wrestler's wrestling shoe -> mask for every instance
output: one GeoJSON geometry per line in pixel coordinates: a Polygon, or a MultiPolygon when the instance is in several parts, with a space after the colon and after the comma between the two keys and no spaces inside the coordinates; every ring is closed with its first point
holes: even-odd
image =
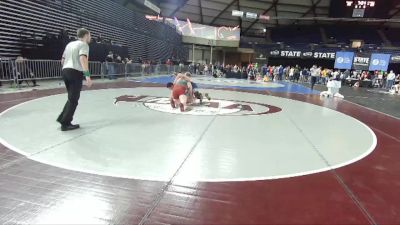
{"type": "Polygon", "coordinates": [[[185,110],[184,106],[181,102],[179,105],[181,113],[182,112],[186,111],[185,110]]]}
{"type": "Polygon", "coordinates": [[[205,95],[205,96],[210,102],[211,100],[211,98],[207,92],[205,95]]]}
{"type": "Polygon", "coordinates": [[[197,92],[194,92],[195,97],[200,100],[200,104],[202,104],[203,98],[202,94],[200,92],[196,91],[197,92]]]}
{"type": "Polygon", "coordinates": [[[175,103],[173,99],[170,99],[170,101],[171,107],[175,109],[176,107],[175,103]]]}

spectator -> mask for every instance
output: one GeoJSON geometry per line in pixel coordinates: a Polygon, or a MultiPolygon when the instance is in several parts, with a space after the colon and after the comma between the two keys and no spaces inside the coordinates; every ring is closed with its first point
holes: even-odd
{"type": "Polygon", "coordinates": [[[269,69],[269,75],[271,80],[273,80],[274,67],[272,66],[270,66],[269,69]]]}
{"type": "Polygon", "coordinates": [[[205,64],[204,67],[204,75],[208,75],[209,73],[209,68],[207,64],[205,64]]]}
{"type": "Polygon", "coordinates": [[[392,71],[394,70],[391,70],[387,77],[386,89],[389,90],[391,89],[394,84],[396,76],[394,72],[392,71]]]}
{"type": "Polygon", "coordinates": [[[64,27],[64,28],[60,30],[59,36],[60,40],[62,40],[64,44],[67,44],[69,41],[69,35],[68,31],[66,27],[64,27]]]}
{"type": "Polygon", "coordinates": [[[300,68],[297,64],[296,67],[294,69],[294,81],[297,82],[299,81],[300,75],[300,68]]]}
{"type": "Polygon", "coordinates": [[[184,65],[182,61],[180,61],[179,64],[179,72],[182,72],[184,68],[184,65]]]}
{"type": "Polygon", "coordinates": [[[21,85],[24,80],[26,81],[29,86],[29,81],[32,81],[33,85],[34,86],[38,86],[36,82],[34,73],[32,71],[27,64],[25,59],[21,56],[20,57],[19,55],[15,61],[15,65],[14,72],[16,75],[15,81],[19,84],[17,85],[21,85]]]}
{"type": "Polygon", "coordinates": [[[131,58],[129,57],[127,58],[125,58],[125,63],[128,64],[132,64],[133,63],[131,58]]]}
{"type": "Polygon", "coordinates": [[[278,71],[278,78],[279,80],[283,80],[284,69],[282,65],[280,65],[278,71]]]}
{"type": "Polygon", "coordinates": [[[166,62],[166,63],[168,70],[168,74],[172,74],[171,73],[172,69],[171,71],[173,64],[173,62],[169,57],[166,62]]]}
{"type": "Polygon", "coordinates": [[[287,66],[284,70],[285,78],[285,80],[288,80],[289,79],[290,67],[291,66],[287,66]]]}
{"type": "Polygon", "coordinates": [[[306,67],[305,66],[301,72],[301,76],[300,74],[301,78],[302,83],[303,82],[307,82],[308,80],[309,73],[306,67]]]}
{"type": "Polygon", "coordinates": [[[115,63],[120,63],[118,64],[122,63],[122,59],[120,55],[117,54],[115,59],[115,63]]]}
{"type": "Polygon", "coordinates": [[[293,66],[291,69],[290,67],[289,74],[289,80],[292,81],[294,80],[294,76],[295,70],[293,66]]]}
{"type": "Polygon", "coordinates": [[[144,76],[146,71],[146,61],[144,60],[142,60],[141,69],[142,67],[142,76],[144,76]]]}
{"type": "Polygon", "coordinates": [[[355,69],[353,72],[353,76],[352,74],[351,78],[358,79],[358,73],[355,69]]]}
{"type": "Polygon", "coordinates": [[[106,61],[106,65],[108,77],[110,80],[115,79],[115,60],[114,55],[112,51],[110,51],[105,60],[106,61]]]}
{"type": "Polygon", "coordinates": [[[395,90],[394,89],[395,93],[398,93],[396,94],[400,95],[400,84],[396,84],[395,86],[394,84],[394,88],[395,90]]]}
{"type": "Polygon", "coordinates": [[[346,79],[350,77],[351,75],[350,70],[347,69],[344,73],[344,79],[346,79]]]}
{"type": "Polygon", "coordinates": [[[268,68],[267,64],[264,64],[261,69],[262,75],[264,76],[268,74],[268,68]]]}
{"type": "Polygon", "coordinates": [[[327,80],[327,76],[328,72],[327,69],[323,69],[321,72],[321,76],[322,84],[325,85],[326,85],[327,80]]]}
{"type": "Polygon", "coordinates": [[[367,72],[366,71],[362,71],[361,74],[361,75],[359,79],[360,80],[368,79],[367,78],[367,72]]]}
{"type": "Polygon", "coordinates": [[[318,78],[320,77],[321,70],[320,66],[319,68],[315,65],[310,69],[311,75],[311,89],[313,90],[318,78]]]}
{"type": "Polygon", "coordinates": [[[278,80],[279,76],[279,67],[277,66],[278,67],[274,67],[273,77],[275,78],[273,78],[275,81],[278,80]]]}
{"type": "Polygon", "coordinates": [[[200,69],[201,71],[200,64],[201,63],[197,63],[195,69],[196,69],[196,73],[194,74],[199,75],[200,73],[200,69]]]}
{"type": "Polygon", "coordinates": [[[97,43],[103,43],[103,39],[101,34],[100,33],[96,40],[97,43]]]}

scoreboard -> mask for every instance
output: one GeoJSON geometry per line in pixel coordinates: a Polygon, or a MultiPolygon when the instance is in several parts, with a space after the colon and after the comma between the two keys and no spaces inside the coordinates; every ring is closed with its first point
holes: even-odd
{"type": "Polygon", "coordinates": [[[389,12],[391,8],[394,8],[399,1],[397,0],[331,0],[330,11],[330,17],[339,18],[339,17],[350,18],[378,18],[385,19],[389,17],[389,12]]]}
{"type": "Polygon", "coordinates": [[[346,6],[355,9],[359,9],[374,8],[376,3],[376,1],[367,1],[351,0],[346,0],[346,6]]]}

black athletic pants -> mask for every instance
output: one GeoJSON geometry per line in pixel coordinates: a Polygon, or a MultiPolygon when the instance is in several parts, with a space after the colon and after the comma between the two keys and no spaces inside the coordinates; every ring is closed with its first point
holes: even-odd
{"type": "Polygon", "coordinates": [[[311,78],[311,88],[313,91],[314,87],[314,86],[317,81],[317,77],[313,76],[311,78]]]}
{"type": "Polygon", "coordinates": [[[74,114],[77,107],[80,96],[80,93],[82,89],[83,72],[73,69],[66,68],[68,69],[63,69],[62,74],[63,79],[68,93],[68,99],[61,114],[59,116],[57,120],[59,122],[63,125],[70,125],[73,119],[74,114]]]}

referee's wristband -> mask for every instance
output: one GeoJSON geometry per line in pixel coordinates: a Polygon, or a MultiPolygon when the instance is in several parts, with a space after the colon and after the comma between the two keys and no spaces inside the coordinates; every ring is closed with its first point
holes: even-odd
{"type": "Polygon", "coordinates": [[[90,77],[91,75],[89,71],[83,71],[84,76],[86,77],[90,77]]]}

